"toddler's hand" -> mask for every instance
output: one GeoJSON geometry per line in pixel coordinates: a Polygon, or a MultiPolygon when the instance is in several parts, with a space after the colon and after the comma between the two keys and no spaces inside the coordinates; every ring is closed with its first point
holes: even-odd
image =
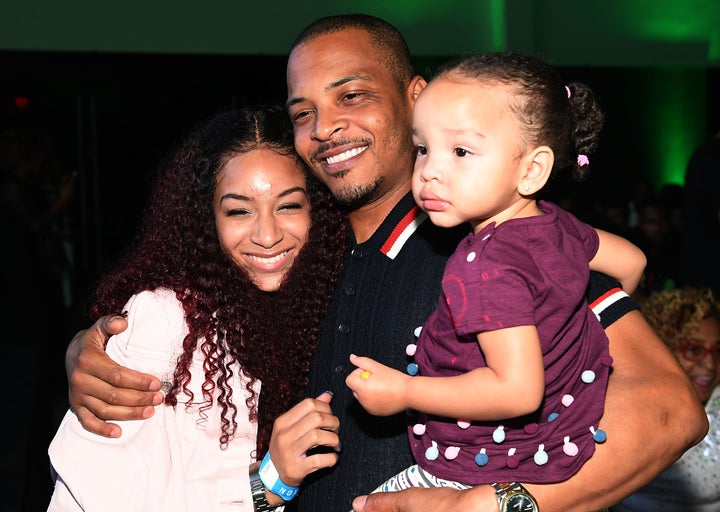
{"type": "Polygon", "coordinates": [[[347,386],[352,390],[355,397],[367,411],[374,415],[387,416],[403,411],[407,408],[407,401],[406,396],[408,380],[410,376],[380,363],[370,358],[357,356],[352,354],[349,361],[358,368],[351,372],[346,379],[347,386]]]}

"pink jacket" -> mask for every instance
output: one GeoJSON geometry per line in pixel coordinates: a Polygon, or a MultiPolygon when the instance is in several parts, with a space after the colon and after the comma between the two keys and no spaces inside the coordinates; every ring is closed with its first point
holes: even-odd
{"type": "MultiPolygon", "coordinates": [[[[49,449],[53,472],[58,476],[48,512],[84,510],[90,512],[138,511],[197,512],[253,512],[253,507],[248,478],[248,467],[255,459],[256,424],[249,421],[244,398],[247,394],[244,375],[240,372],[232,381],[234,404],[238,409],[236,434],[225,450],[219,444],[220,420],[219,408],[214,407],[207,411],[207,420],[201,420],[198,411],[202,379],[202,356],[197,353],[191,371],[193,376],[190,385],[196,402],[186,409],[182,395],[178,395],[178,406],[174,408],[164,405],[158,406],[149,420],[117,422],[124,432],[119,439],[108,439],[85,431],[71,411],[66,414],[49,449]]],[[[187,331],[182,307],[170,290],[158,290],[134,295],[126,305],[129,325],[126,331],[111,338],[107,346],[108,355],[122,365],[171,381],[177,358],[187,331]]]]}

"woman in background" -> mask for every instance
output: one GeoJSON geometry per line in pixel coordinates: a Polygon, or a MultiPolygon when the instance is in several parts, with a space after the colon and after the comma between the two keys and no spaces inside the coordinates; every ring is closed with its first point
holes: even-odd
{"type": "MultiPolygon", "coordinates": [[[[680,459],[650,483],[611,509],[614,512],[647,512],[662,511],[685,512],[720,512],[720,306],[710,290],[689,287],[670,291],[656,292],[641,302],[642,313],[661,338],[673,352],[691,380],[699,398],[705,407],[709,422],[709,431],[704,440],[684,453],[680,459]]],[[[649,432],[648,435],[663,435],[649,432]]]]}

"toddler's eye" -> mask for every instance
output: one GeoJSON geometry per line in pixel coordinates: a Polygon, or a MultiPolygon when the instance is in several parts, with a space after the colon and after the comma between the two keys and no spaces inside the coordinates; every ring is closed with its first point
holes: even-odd
{"type": "Polygon", "coordinates": [[[468,151],[462,148],[455,148],[454,150],[455,156],[462,157],[468,156],[467,155],[468,151]]]}
{"type": "Polygon", "coordinates": [[[416,154],[420,156],[426,155],[427,153],[427,149],[423,146],[418,145],[417,147],[416,145],[416,154]]]}

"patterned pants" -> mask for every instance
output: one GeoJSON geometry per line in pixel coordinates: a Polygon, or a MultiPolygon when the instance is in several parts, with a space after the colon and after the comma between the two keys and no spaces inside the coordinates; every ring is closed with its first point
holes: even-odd
{"type": "Polygon", "coordinates": [[[392,477],[376,488],[373,492],[389,492],[398,491],[414,487],[430,488],[441,487],[450,487],[455,489],[462,490],[472,487],[458,482],[438,478],[429,473],[417,465],[413,465],[392,477]]]}
{"type": "MultiPolygon", "coordinates": [[[[426,488],[449,487],[460,490],[469,489],[471,486],[454,481],[438,478],[423,469],[417,465],[413,465],[402,471],[389,479],[372,491],[372,493],[383,492],[390,492],[399,491],[414,487],[426,488]]],[[[605,508],[596,512],[608,512],[609,509],[605,508]]]]}

